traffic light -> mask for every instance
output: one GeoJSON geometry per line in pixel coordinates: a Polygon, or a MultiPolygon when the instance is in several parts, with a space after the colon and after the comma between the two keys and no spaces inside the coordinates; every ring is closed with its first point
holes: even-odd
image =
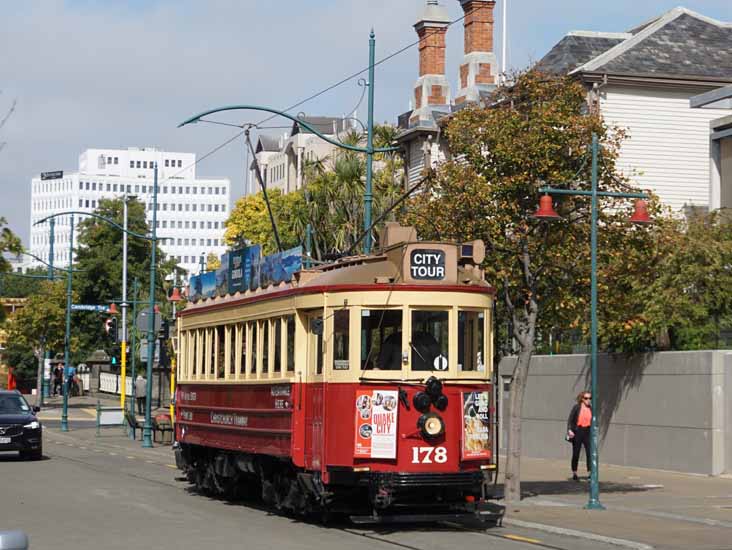
{"type": "Polygon", "coordinates": [[[113,317],[105,320],[105,331],[111,338],[114,343],[118,343],[118,325],[117,318],[113,317]]]}
{"type": "Polygon", "coordinates": [[[164,340],[168,340],[170,336],[170,322],[166,319],[162,319],[161,326],[161,338],[164,340]]]}

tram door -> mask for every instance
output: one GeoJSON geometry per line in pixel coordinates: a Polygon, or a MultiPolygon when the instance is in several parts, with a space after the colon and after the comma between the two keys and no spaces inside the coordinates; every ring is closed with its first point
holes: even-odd
{"type": "Polygon", "coordinates": [[[305,458],[306,466],[313,469],[321,469],[323,457],[324,443],[324,401],[325,397],[324,378],[324,327],[322,310],[307,315],[308,363],[306,394],[307,395],[305,420],[306,424],[306,454],[305,458]]]}

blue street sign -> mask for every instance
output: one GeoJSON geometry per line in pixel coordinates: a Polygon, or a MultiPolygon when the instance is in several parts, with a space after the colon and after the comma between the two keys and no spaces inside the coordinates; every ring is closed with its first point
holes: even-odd
{"type": "Polygon", "coordinates": [[[108,312],[110,306],[106,305],[92,305],[76,304],[72,304],[71,309],[73,311],[81,311],[104,312],[108,312]]]}

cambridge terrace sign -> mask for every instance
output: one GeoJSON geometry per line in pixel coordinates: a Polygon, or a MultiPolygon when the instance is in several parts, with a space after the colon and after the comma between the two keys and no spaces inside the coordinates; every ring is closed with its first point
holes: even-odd
{"type": "Polygon", "coordinates": [[[411,251],[410,260],[410,274],[412,279],[417,280],[443,280],[445,277],[445,251],[436,249],[415,249],[411,251]]]}

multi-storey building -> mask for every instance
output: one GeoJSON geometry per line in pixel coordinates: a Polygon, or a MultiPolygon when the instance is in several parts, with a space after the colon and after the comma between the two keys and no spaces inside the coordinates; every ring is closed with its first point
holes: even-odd
{"type": "MultiPolygon", "coordinates": [[[[157,232],[162,250],[169,256],[175,257],[180,266],[189,271],[197,271],[200,256],[211,252],[220,255],[226,251],[223,239],[225,222],[229,214],[230,192],[230,179],[196,179],[196,158],[194,154],[159,151],[154,148],[130,148],[126,149],[89,149],[80,154],[78,172],[46,172],[32,179],[30,248],[32,253],[45,261],[49,260],[50,247],[48,222],[34,226],[35,222],[55,213],[66,211],[93,212],[101,199],[134,196],[145,204],[148,223],[152,223],[153,184],[155,162],[158,167],[157,232]]],[[[68,216],[56,218],[54,246],[54,264],[68,264],[68,247],[70,236],[70,220],[68,216]]],[[[78,238],[75,227],[74,242],[78,238]]]]}
{"type": "MultiPolygon", "coordinates": [[[[255,150],[256,156],[263,182],[270,188],[279,189],[285,194],[302,188],[306,162],[322,161],[325,166],[331,166],[338,152],[337,147],[323,140],[298,123],[293,123],[290,133],[279,136],[260,135],[255,150]]],[[[339,139],[353,129],[354,118],[310,117],[303,117],[302,121],[330,138],[339,139]]],[[[249,184],[246,195],[255,194],[261,190],[257,180],[254,161],[250,166],[249,184]]]]}

